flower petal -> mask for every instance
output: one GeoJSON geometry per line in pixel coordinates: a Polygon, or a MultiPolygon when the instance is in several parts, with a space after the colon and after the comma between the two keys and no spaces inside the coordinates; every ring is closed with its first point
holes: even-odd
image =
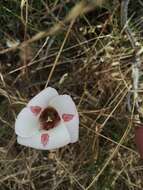
{"type": "Polygon", "coordinates": [[[38,118],[36,117],[35,116],[31,111],[29,108],[24,108],[19,114],[17,117],[15,125],[15,130],[16,134],[22,137],[29,137],[33,135],[39,128],[39,124],[40,126],[38,118]]]}
{"type": "Polygon", "coordinates": [[[32,113],[36,116],[41,112],[42,108],[39,106],[30,106],[30,109],[32,113]]]}
{"type": "Polygon", "coordinates": [[[73,119],[74,115],[75,114],[64,114],[63,113],[62,118],[64,121],[64,122],[68,122],[73,119]]]}
{"type": "Polygon", "coordinates": [[[57,93],[56,89],[49,87],[43,90],[38,94],[31,99],[27,105],[28,107],[33,106],[39,106],[43,108],[46,108],[48,106],[48,102],[54,97],[58,95],[58,91],[57,93]]]}
{"type": "Polygon", "coordinates": [[[20,138],[22,137],[18,136],[17,140],[19,144],[29,147],[35,148],[36,149],[45,150],[49,150],[59,148],[64,146],[70,143],[70,137],[65,125],[62,123],[61,123],[56,127],[47,131],[45,130],[37,131],[36,134],[29,138],[20,138]]]}
{"type": "Polygon", "coordinates": [[[49,135],[46,133],[45,133],[41,135],[41,143],[44,145],[42,146],[46,146],[48,142],[49,138],[49,135]]]}
{"type": "Polygon", "coordinates": [[[54,98],[49,102],[49,106],[50,106],[56,109],[62,120],[63,119],[65,122],[65,124],[69,132],[71,138],[71,142],[76,142],[78,140],[79,136],[79,117],[75,104],[70,96],[66,95],[59,95],[54,98]]]}

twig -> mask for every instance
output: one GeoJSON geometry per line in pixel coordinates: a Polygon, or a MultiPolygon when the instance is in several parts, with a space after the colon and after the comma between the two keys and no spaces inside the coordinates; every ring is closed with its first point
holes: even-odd
{"type": "MultiPolygon", "coordinates": [[[[121,5],[121,25],[126,33],[128,37],[132,47],[134,50],[134,60],[132,64],[132,84],[133,82],[132,86],[134,98],[134,102],[137,109],[138,111],[139,107],[138,100],[139,100],[138,95],[139,82],[140,72],[140,68],[141,62],[140,57],[138,53],[139,48],[138,45],[139,44],[137,40],[133,35],[133,33],[130,27],[129,28],[128,19],[128,8],[130,0],[122,0],[121,5]]],[[[128,106],[128,107],[130,111],[131,106],[128,106]]],[[[129,99],[130,99],[131,96],[128,96],[129,99]]],[[[129,101],[127,102],[131,102],[131,100],[127,100],[129,101]]]]}

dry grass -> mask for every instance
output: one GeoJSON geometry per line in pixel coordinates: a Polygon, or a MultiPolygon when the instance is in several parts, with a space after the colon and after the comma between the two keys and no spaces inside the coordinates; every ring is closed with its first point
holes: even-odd
{"type": "MultiPolygon", "coordinates": [[[[130,90],[131,80],[131,64],[133,60],[133,51],[128,40],[126,35],[121,31],[120,24],[120,3],[116,0],[111,3],[102,5],[100,8],[84,2],[55,0],[28,1],[19,1],[13,0],[0,4],[0,18],[1,22],[0,35],[0,104],[0,186],[2,190],[8,190],[12,189],[17,190],[79,190],[138,190],[143,189],[143,166],[142,161],[139,157],[134,142],[134,127],[132,123],[133,114],[129,113],[126,108],[128,91],[130,90]],[[61,93],[66,93],[71,95],[76,102],[80,116],[80,139],[78,143],[72,144],[53,152],[47,151],[39,151],[21,146],[16,143],[16,137],[14,131],[14,124],[16,116],[20,110],[35,94],[48,85],[54,87],[61,93]],[[19,46],[15,45],[11,48],[7,50],[6,41],[16,41],[17,39],[21,42],[19,46]]],[[[138,40],[142,43],[142,17],[140,9],[143,3],[139,0],[135,3],[131,2],[130,7],[131,25],[138,40]]],[[[102,2],[98,0],[100,7],[102,2]]]]}

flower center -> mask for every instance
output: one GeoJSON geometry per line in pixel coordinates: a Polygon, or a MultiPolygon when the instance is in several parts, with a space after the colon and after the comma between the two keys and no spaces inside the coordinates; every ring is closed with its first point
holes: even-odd
{"type": "Polygon", "coordinates": [[[39,120],[40,118],[41,128],[45,130],[46,130],[56,127],[57,125],[60,121],[60,117],[58,113],[55,109],[51,107],[46,107],[48,108],[44,109],[40,115],[39,120]]]}

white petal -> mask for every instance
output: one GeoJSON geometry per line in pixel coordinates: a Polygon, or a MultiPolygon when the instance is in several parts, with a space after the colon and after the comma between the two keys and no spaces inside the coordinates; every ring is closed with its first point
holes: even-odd
{"type": "Polygon", "coordinates": [[[43,90],[31,99],[27,105],[28,107],[31,106],[39,106],[43,108],[46,108],[48,106],[48,102],[54,97],[58,95],[58,91],[57,93],[56,89],[49,87],[43,90]]]}
{"type": "Polygon", "coordinates": [[[61,95],[57,96],[50,101],[49,106],[54,107],[57,111],[59,114],[62,120],[63,116],[63,115],[67,115],[71,116],[73,115],[69,121],[64,122],[69,132],[71,138],[71,142],[76,142],[78,140],[79,136],[79,117],[75,104],[70,96],[66,95],[61,95]]]}
{"type": "Polygon", "coordinates": [[[34,135],[36,131],[39,130],[39,126],[40,126],[38,118],[33,114],[29,108],[23,108],[25,109],[21,109],[23,110],[18,114],[15,125],[15,130],[16,134],[22,137],[29,137],[33,135],[33,133],[34,135]]]}
{"type": "Polygon", "coordinates": [[[36,134],[29,138],[22,138],[18,136],[17,141],[20,144],[25,146],[30,147],[37,149],[44,150],[49,150],[59,148],[64,146],[70,143],[70,137],[68,132],[64,124],[62,123],[61,123],[56,127],[47,131],[45,130],[38,131],[36,134]],[[41,141],[41,136],[43,135],[48,135],[48,142],[43,145],[41,141]]]}
{"type": "Polygon", "coordinates": [[[79,137],[79,117],[77,113],[75,116],[71,121],[67,122],[66,121],[66,126],[69,132],[71,139],[71,143],[73,143],[77,141],[78,141],[79,137]]]}

